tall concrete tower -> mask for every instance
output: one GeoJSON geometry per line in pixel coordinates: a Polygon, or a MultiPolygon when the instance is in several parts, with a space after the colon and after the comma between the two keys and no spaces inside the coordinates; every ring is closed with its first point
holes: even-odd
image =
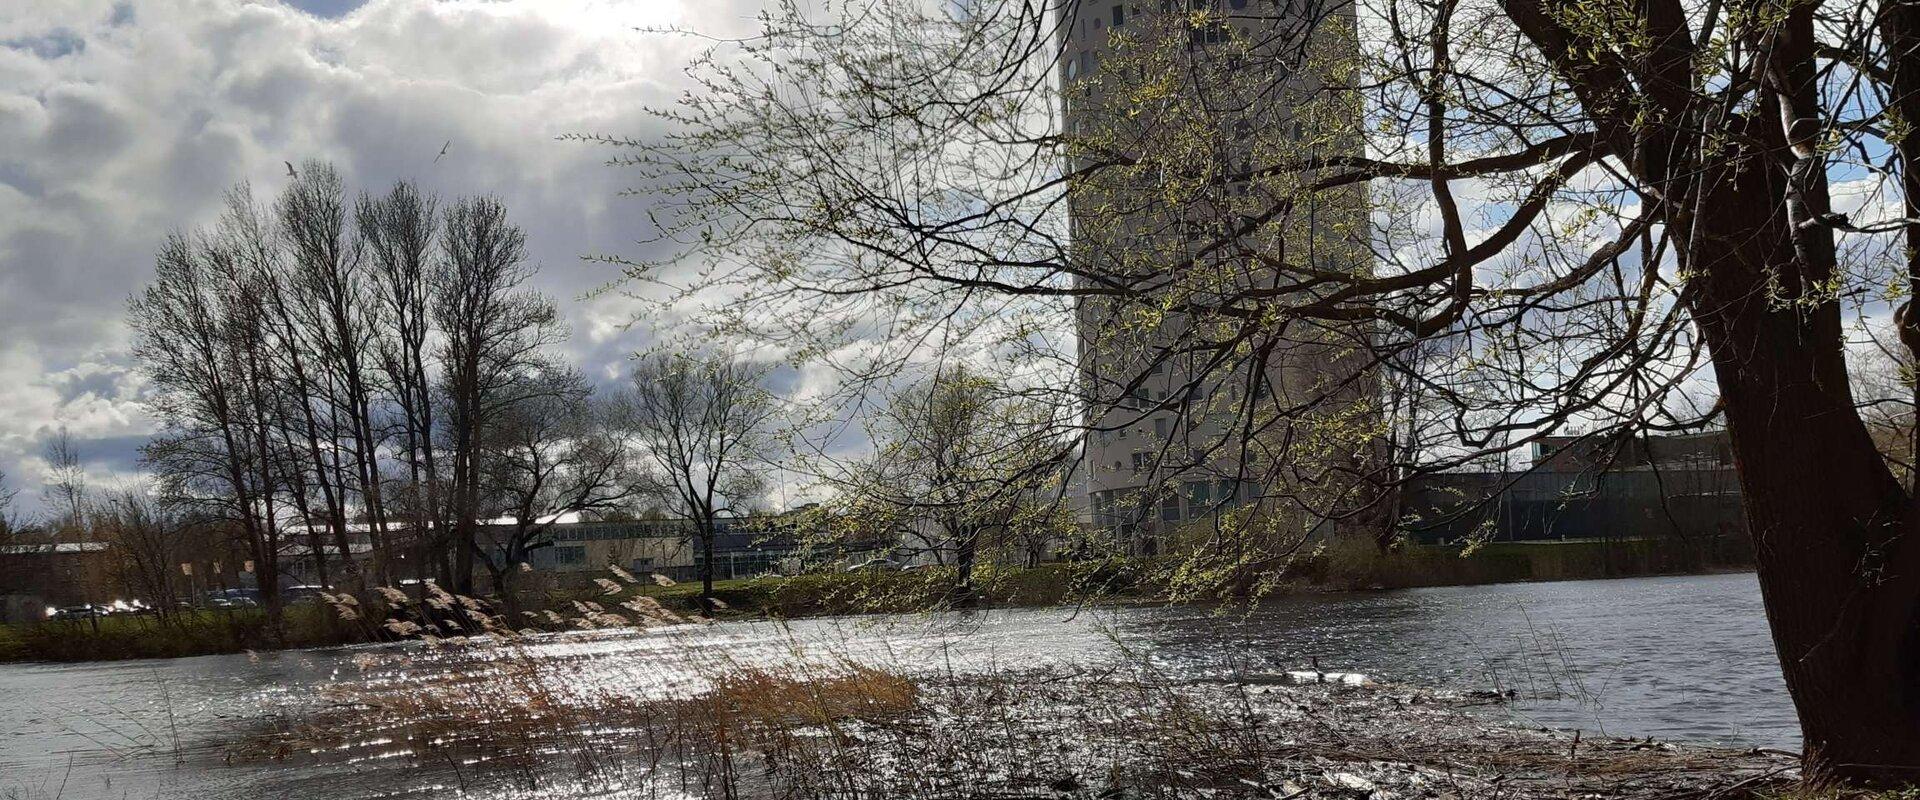
{"type": "Polygon", "coordinates": [[[1361,204],[1297,198],[1298,177],[1266,168],[1352,140],[1349,117],[1318,77],[1327,47],[1352,34],[1350,5],[1302,0],[1102,0],[1072,5],[1062,24],[1060,74],[1068,148],[1070,245],[1080,287],[1094,291],[1078,307],[1080,375],[1091,409],[1083,450],[1092,522],[1138,554],[1158,553],[1179,531],[1203,527],[1227,514],[1259,514],[1293,531],[1312,533],[1325,522],[1300,488],[1317,482],[1300,474],[1354,449],[1351,442],[1329,442],[1329,417],[1352,418],[1373,392],[1362,378],[1364,332],[1259,315],[1261,290],[1297,299],[1305,292],[1293,263],[1343,270],[1365,269],[1360,248],[1342,245],[1365,227],[1361,204]]]}

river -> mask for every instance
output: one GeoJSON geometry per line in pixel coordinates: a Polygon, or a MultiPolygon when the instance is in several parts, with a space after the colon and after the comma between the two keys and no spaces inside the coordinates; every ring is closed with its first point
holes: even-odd
{"type": "MultiPolygon", "coordinates": [[[[973,671],[1048,665],[1093,666],[1125,659],[1150,664],[1177,680],[1252,679],[1317,662],[1323,669],[1359,671],[1392,682],[1468,690],[1513,690],[1519,699],[1494,711],[1518,722],[1618,736],[1641,736],[1798,749],[1797,728],[1768,637],[1755,576],[1735,574],[1445,588],[1280,598],[1250,611],[1200,608],[1028,609],[901,619],[827,618],[788,623],[738,622],[631,633],[560,634],[539,639],[527,649],[561,681],[603,684],[634,696],[688,689],[699,677],[678,665],[693,662],[777,663],[800,658],[850,658],[900,669],[973,671]]],[[[71,665],[0,665],[0,800],[147,798],[319,800],[455,796],[448,777],[404,757],[228,764],[223,753],[241,734],[318,703],[327,688],[360,681],[397,681],[442,668],[440,658],[415,646],[378,646],[279,653],[71,665]]]]}

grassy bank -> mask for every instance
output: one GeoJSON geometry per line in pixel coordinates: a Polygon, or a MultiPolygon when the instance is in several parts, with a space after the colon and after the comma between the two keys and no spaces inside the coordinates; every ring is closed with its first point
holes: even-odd
{"type": "Polygon", "coordinates": [[[326,610],[313,606],[287,608],[283,629],[278,638],[270,634],[265,613],[254,609],[185,611],[165,617],[154,615],[123,615],[84,620],[51,621],[18,625],[0,625],[0,660],[73,661],[179,657],[283,648],[301,648],[364,641],[357,631],[343,625],[326,610]]]}
{"type": "Polygon", "coordinates": [[[1574,580],[1735,571],[1750,568],[1750,559],[1741,548],[1709,548],[1669,539],[1622,539],[1484,543],[1475,547],[1440,545],[1411,545],[1383,554],[1372,543],[1359,540],[1330,544],[1309,570],[1311,583],[1331,588],[1403,588],[1520,582],[1574,580]]]}

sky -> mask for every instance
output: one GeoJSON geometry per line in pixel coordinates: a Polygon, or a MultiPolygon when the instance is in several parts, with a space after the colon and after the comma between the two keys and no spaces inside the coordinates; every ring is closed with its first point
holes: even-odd
{"type": "MultiPolygon", "coordinates": [[[[263,201],[286,183],[285,161],[329,160],[352,188],[379,191],[398,179],[410,179],[445,198],[482,192],[500,196],[529,237],[530,256],[541,268],[538,287],[556,299],[574,333],[565,354],[597,381],[614,381],[629,355],[661,333],[635,317],[640,304],[617,293],[588,294],[618,277],[615,268],[581,259],[586,253],[644,258],[649,197],[622,196],[630,176],[604,163],[616,150],[557,137],[598,132],[644,139],[659,132],[645,109],[667,105],[689,85],[681,69],[710,40],[657,32],[669,26],[722,37],[752,32],[761,0],[0,0],[0,468],[31,514],[40,507],[47,441],[63,427],[71,431],[93,482],[110,485],[138,475],[138,447],[156,427],[140,402],[145,388],[130,355],[125,303],[151,276],[154,253],[166,235],[212,224],[227,189],[245,181],[263,201]]],[[[1886,199],[1842,185],[1834,191],[1846,211],[1886,199]]]]}
{"type": "Polygon", "coordinates": [[[397,179],[410,179],[445,198],[482,192],[499,196],[528,235],[530,256],[541,268],[537,287],[555,297],[574,333],[566,352],[589,375],[607,381],[651,334],[634,320],[638,303],[617,294],[588,294],[618,276],[613,268],[581,259],[586,253],[644,257],[647,197],[620,197],[628,176],[604,163],[613,150],[556,138],[574,132],[644,137],[657,130],[643,109],[667,104],[685,86],[681,68],[703,43],[657,30],[669,26],[718,34],[747,33],[763,0],[296,0],[292,2],[221,0],[10,0],[0,4],[0,466],[30,514],[40,507],[46,441],[64,426],[72,433],[92,481],[106,485],[138,475],[138,447],[156,427],[140,403],[144,387],[130,356],[125,302],[152,277],[153,254],[166,235],[212,224],[226,190],[242,181],[267,200],[287,181],[285,163],[316,159],[332,162],[352,189],[381,190],[397,179]]]}

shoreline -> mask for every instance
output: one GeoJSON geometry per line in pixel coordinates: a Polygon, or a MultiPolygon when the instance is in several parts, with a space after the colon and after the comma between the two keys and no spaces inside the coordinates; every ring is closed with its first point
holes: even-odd
{"type": "MultiPolygon", "coordinates": [[[[164,618],[152,615],[114,616],[98,620],[0,624],[0,663],[64,663],[175,658],[364,645],[408,640],[379,629],[340,623],[334,610],[315,604],[287,608],[287,637],[277,646],[267,640],[263,611],[200,610],[164,618]]],[[[1172,598],[1159,591],[1141,592],[1135,577],[1116,580],[1105,566],[1057,562],[1029,570],[1004,571],[982,580],[979,610],[1062,607],[1153,607],[1265,602],[1289,596],[1359,594],[1420,589],[1666,577],[1708,576],[1749,573],[1751,568],[1725,567],[1607,576],[1549,577],[1410,585],[1332,583],[1302,579],[1290,582],[1265,598],[1172,598]]],[[[726,607],[701,616],[721,621],[766,619],[779,620],[933,613],[959,610],[943,603],[944,587],[933,570],[916,573],[823,574],[716,582],[715,595],[726,607]]],[[[635,595],[649,597],[676,613],[693,613],[697,586],[682,584],[671,587],[633,586],[635,595]]],[[[531,608],[561,608],[596,597],[598,592],[546,591],[531,608]]]]}

